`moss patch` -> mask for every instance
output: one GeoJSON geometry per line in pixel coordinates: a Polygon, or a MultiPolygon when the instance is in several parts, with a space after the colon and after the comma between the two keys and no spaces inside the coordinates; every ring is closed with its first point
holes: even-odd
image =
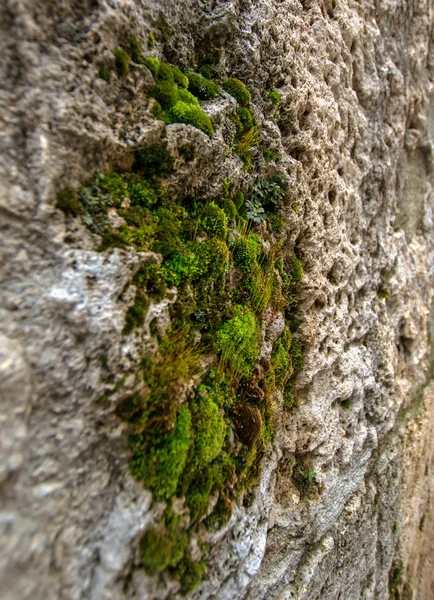
{"type": "MultiPolygon", "coordinates": [[[[152,491],[154,498],[168,504],[161,521],[145,532],[140,543],[140,557],[145,571],[154,575],[164,571],[180,580],[183,593],[187,593],[199,584],[206,568],[205,561],[194,561],[188,549],[192,536],[200,536],[203,527],[220,528],[231,517],[233,501],[249,491],[260,479],[262,457],[274,434],[273,402],[279,389],[288,408],[294,404],[295,377],[303,366],[302,347],[298,338],[295,293],[303,273],[300,260],[285,249],[279,209],[287,182],[282,178],[258,179],[250,189],[235,190],[230,181],[225,182],[221,195],[209,200],[198,194],[186,197],[173,191],[170,179],[177,162],[194,165],[196,150],[192,144],[184,144],[172,152],[163,141],[136,150],[132,171],[98,174],[78,191],[64,190],[57,196],[57,206],[69,214],[80,217],[101,251],[116,247],[158,252],[160,260],[140,267],[129,283],[134,286],[134,300],[125,313],[124,334],[140,339],[150,305],[171,298],[170,313],[171,325],[163,335],[156,320],[149,325],[154,344],[152,351],[145,348],[136,375],[139,390],[119,400],[116,415],[127,422],[130,430],[131,470],[135,478],[152,491]],[[285,313],[285,331],[274,344],[269,364],[259,363],[263,317],[267,308],[285,313]],[[177,515],[172,506],[173,498],[185,498],[186,517],[177,515]]],[[[210,120],[201,109],[199,99],[212,99],[219,91],[213,80],[215,63],[198,64],[201,72],[182,72],[177,66],[142,56],[139,41],[130,38],[128,61],[120,52],[118,73],[122,78],[133,63],[143,63],[150,69],[156,82],[149,91],[154,114],[167,123],[188,122],[211,136],[214,131],[210,120]]],[[[248,166],[251,162],[251,148],[259,142],[259,135],[247,88],[237,79],[226,80],[222,85],[239,103],[233,116],[236,133],[231,147],[248,166]]]]}

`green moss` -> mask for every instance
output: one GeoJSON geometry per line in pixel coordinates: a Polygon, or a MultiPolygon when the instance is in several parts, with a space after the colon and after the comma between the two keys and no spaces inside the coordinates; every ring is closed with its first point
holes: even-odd
{"type": "Polygon", "coordinates": [[[155,117],[170,123],[181,123],[190,124],[200,129],[211,137],[213,132],[213,127],[210,119],[202,110],[197,99],[192,93],[183,88],[189,80],[189,86],[193,86],[200,97],[212,97],[214,83],[207,80],[198,74],[189,75],[189,79],[176,67],[161,62],[154,58],[148,58],[144,62],[158,81],[150,90],[150,94],[157,100],[158,105],[154,106],[153,113],[155,117]],[[194,80],[198,87],[194,87],[190,80],[194,80]]]}
{"type": "Polygon", "coordinates": [[[242,375],[248,375],[259,352],[257,323],[254,314],[248,308],[237,306],[234,311],[235,316],[223,324],[216,334],[216,346],[220,356],[221,363],[228,366],[234,373],[242,375]]]}
{"type": "Polygon", "coordinates": [[[280,118],[280,111],[278,110],[276,110],[273,115],[273,116],[276,120],[280,118]]]}
{"type": "Polygon", "coordinates": [[[129,420],[137,413],[142,410],[146,402],[142,395],[137,392],[124,399],[117,405],[116,410],[116,415],[120,418],[124,420],[129,420]]]}
{"type": "Polygon", "coordinates": [[[268,215],[268,221],[271,231],[278,234],[282,233],[283,229],[283,218],[280,213],[273,213],[268,215]]]}
{"type": "Polygon", "coordinates": [[[400,561],[392,564],[389,574],[388,587],[390,600],[400,600],[401,597],[400,590],[402,584],[404,571],[404,564],[400,561]]]}
{"type": "Polygon", "coordinates": [[[246,132],[252,128],[256,126],[256,122],[253,113],[251,109],[247,107],[238,107],[236,111],[236,118],[235,123],[237,127],[238,132],[241,134],[246,132]]]}
{"type": "MultiPolygon", "coordinates": [[[[127,178],[128,196],[131,200],[132,205],[149,209],[153,207],[157,204],[164,204],[165,200],[165,196],[160,184],[154,179],[145,179],[140,175],[134,175],[127,178]]],[[[138,171],[149,174],[151,176],[160,174],[160,170],[164,172],[170,172],[172,166],[173,158],[162,149],[161,152],[156,148],[155,154],[152,149],[149,153],[146,151],[137,151],[135,166],[138,171]],[[160,165],[156,162],[159,155],[161,159],[160,165]]],[[[123,218],[128,218],[125,213],[123,218]]]]}
{"type": "Polygon", "coordinates": [[[302,351],[302,346],[300,342],[297,338],[293,337],[291,341],[291,358],[293,366],[293,372],[294,376],[296,375],[303,369],[304,363],[302,351]]]}
{"type": "Polygon", "coordinates": [[[128,309],[126,313],[125,320],[125,325],[123,331],[124,334],[129,334],[135,329],[143,326],[149,304],[148,298],[142,292],[137,292],[135,298],[134,303],[128,309]]]}
{"type": "Polygon", "coordinates": [[[110,205],[118,207],[122,201],[128,194],[128,187],[123,177],[114,171],[98,177],[98,186],[102,193],[109,195],[111,200],[110,205]]]}
{"type": "Polygon", "coordinates": [[[196,431],[195,454],[195,460],[199,463],[209,463],[218,456],[222,449],[226,431],[226,427],[225,422],[219,411],[218,406],[213,401],[206,397],[198,398],[196,403],[195,424],[196,431]]]}
{"type": "Polygon", "coordinates": [[[144,63],[149,69],[156,79],[158,76],[160,61],[154,57],[147,57],[144,61],[144,63]]]}
{"type": "Polygon", "coordinates": [[[177,85],[172,82],[165,80],[161,80],[148,91],[159,103],[165,110],[169,109],[177,102],[178,94],[178,89],[177,85]]]}
{"type": "Polygon", "coordinates": [[[179,101],[170,109],[170,122],[176,122],[190,124],[206,133],[210,138],[212,135],[214,130],[210,118],[203,111],[200,107],[194,106],[181,101],[179,101]]]}
{"type": "Polygon", "coordinates": [[[254,234],[250,234],[246,237],[237,237],[233,251],[234,264],[246,273],[250,273],[256,270],[257,264],[256,260],[262,248],[262,245],[258,236],[254,234]]]}
{"type": "Polygon", "coordinates": [[[161,301],[165,296],[167,289],[159,264],[146,264],[139,269],[132,279],[133,284],[135,285],[140,289],[144,291],[157,302],[161,301]]]}
{"type": "Polygon", "coordinates": [[[212,69],[207,65],[203,65],[199,70],[200,75],[209,80],[213,80],[214,78],[214,73],[212,69]]]}
{"type": "Polygon", "coordinates": [[[150,146],[145,149],[136,151],[134,167],[136,171],[149,176],[159,175],[167,173],[171,171],[173,167],[174,159],[166,145],[157,143],[150,146]]]}
{"type": "Polygon", "coordinates": [[[293,373],[293,367],[291,353],[292,334],[287,327],[284,331],[273,348],[271,358],[271,363],[275,377],[276,384],[280,387],[284,387],[288,382],[293,373]]]}
{"type": "Polygon", "coordinates": [[[146,572],[151,575],[154,575],[162,571],[168,567],[171,559],[173,543],[164,530],[157,528],[151,528],[145,532],[140,544],[140,554],[141,560],[146,572]]]}
{"type": "Polygon", "coordinates": [[[160,80],[167,81],[173,84],[174,82],[174,71],[172,65],[162,62],[159,63],[158,74],[158,79],[160,80]]]}
{"type": "Polygon", "coordinates": [[[225,240],[228,234],[227,219],[225,212],[213,202],[211,202],[202,209],[199,215],[201,227],[209,234],[214,235],[219,238],[225,240]]]}
{"type": "Polygon", "coordinates": [[[180,224],[179,219],[173,211],[167,208],[159,207],[154,213],[154,220],[156,224],[156,229],[155,238],[151,247],[153,251],[160,253],[165,257],[169,257],[174,254],[182,250],[182,244],[180,238],[180,224]]]}
{"type": "Polygon", "coordinates": [[[179,579],[181,583],[181,591],[183,594],[187,594],[194,590],[200,583],[206,569],[206,564],[204,561],[194,562],[188,552],[186,552],[175,574],[179,579]]]}
{"type": "Polygon", "coordinates": [[[237,214],[237,209],[232,199],[228,198],[222,198],[218,200],[218,204],[224,212],[229,222],[236,218],[237,214]]]}
{"type": "Polygon", "coordinates": [[[98,72],[98,76],[105,81],[108,82],[110,81],[110,73],[106,68],[102,67],[101,67],[98,72]]]}
{"type": "Polygon", "coordinates": [[[205,524],[207,528],[216,530],[222,528],[229,520],[232,514],[232,504],[230,500],[225,496],[221,494],[213,511],[210,516],[206,519],[205,524]]]}
{"type": "Polygon", "coordinates": [[[279,105],[281,100],[281,96],[279,92],[273,88],[269,91],[268,96],[272,103],[277,106],[278,105],[279,105]]]}
{"type": "Polygon", "coordinates": [[[120,48],[116,48],[113,53],[115,58],[115,66],[117,73],[119,77],[125,77],[129,72],[129,66],[130,58],[128,54],[120,48]]]}
{"type": "Polygon", "coordinates": [[[149,49],[155,48],[154,47],[156,43],[155,36],[154,37],[153,33],[149,33],[148,38],[148,42],[147,44],[149,49]]]}
{"type": "Polygon", "coordinates": [[[141,63],[143,62],[143,58],[141,52],[141,45],[139,41],[133,36],[131,36],[129,41],[130,47],[130,56],[132,61],[136,63],[141,63]]]}
{"type": "Polygon", "coordinates": [[[212,279],[222,276],[228,270],[229,256],[229,251],[224,241],[215,238],[211,238],[202,243],[199,248],[199,255],[201,260],[203,276],[212,279]]]}
{"type": "Polygon", "coordinates": [[[58,192],[56,198],[56,207],[60,209],[67,214],[70,214],[75,216],[81,214],[83,211],[83,207],[79,200],[77,196],[77,192],[72,189],[68,188],[58,192]]]}
{"type": "Polygon", "coordinates": [[[222,86],[225,91],[234,97],[241,106],[247,106],[250,102],[250,94],[246,86],[239,80],[235,78],[229,78],[223,82],[222,86]]]}
{"type": "Polygon", "coordinates": [[[218,88],[214,82],[204,77],[200,74],[193,71],[187,71],[188,82],[188,87],[189,91],[199,98],[203,100],[208,100],[212,99],[216,97],[218,93],[218,88]]]}
{"type": "Polygon", "coordinates": [[[380,286],[378,291],[377,294],[380,299],[386,299],[386,300],[390,297],[390,293],[388,288],[383,282],[380,286]]]}
{"type": "Polygon", "coordinates": [[[177,101],[180,101],[193,106],[200,107],[200,104],[196,97],[187,90],[182,88],[178,89],[177,97],[177,101]]]}
{"type": "Polygon", "coordinates": [[[172,71],[175,83],[182,88],[183,88],[187,89],[189,85],[189,80],[187,76],[176,66],[172,66],[172,71]]]}
{"type": "Polygon", "coordinates": [[[303,276],[303,269],[301,260],[296,257],[297,256],[293,256],[286,260],[293,283],[301,283],[303,276]]]}
{"type": "Polygon", "coordinates": [[[175,494],[178,482],[186,463],[189,450],[193,440],[193,432],[191,420],[191,414],[188,408],[183,405],[179,411],[173,430],[166,436],[158,436],[146,454],[142,453],[143,439],[132,439],[134,456],[131,462],[132,471],[134,476],[144,481],[153,492],[156,498],[162,500],[171,498],[175,494]]]}
{"type": "MultiPolygon", "coordinates": [[[[295,291],[299,278],[293,264],[278,258],[283,253],[273,235],[283,226],[273,197],[283,189],[274,179],[254,186],[249,195],[268,192],[264,214],[268,221],[253,234],[248,233],[250,224],[236,212],[246,203],[242,192],[235,195],[230,182],[225,182],[222,197],[207,202],[198,194],[183,198],[164,177],[174,169],[175,161],[164,141],[136,151],[133,173],[110,173],[96,176],[92,182],[79,191],[78,198],[87,227],[102,237],[102,247],[122,246],[160,253],[162,264],[144,264],[129,282],[136,286],[136,296],[126,315],[125,333],[144,326],[149,303],[172,297],[170,309],[171,329],[164,335],[157,319],[148,325],[158,350],[144,356],[136,376],[143,384],[117,404],[116,414],[130,426],[131,473],[153,492],[154,499],[169,502],[161,521],[146,533],[141,541],[140,552],[144,568],[150,575],[167,571],[165,576],[178,577],[185,594],[199,583],[205,566],[192,560],[188,548],[190,536],[200,534],[202,522],[209,527],[220,527],[231,517],[231,499],[259,482],[261,459],[273,435],[272,405],[268,400],[278,388],[283,393],[286,406],[293,402],[295,376],[302,366],[301,343],[288,332],[294,323],[295,291]],[[259,374],[260,330],[266,307],[285,312],[288,327],[274,346],[266,375],[259,374]],[[191,518],[188,526],[171,507],[171,499],[183,496],[191,518]],[[211,516],[205,520],[211,497],[220,498],[211,516]],[[113,208],[125,222],[116,228],[109,208],[113,208]],[[217,361],[210,369],[204,358],[217,355],[217,361]],[[238,442],[234,444],[229,432],[234,425],[238,442]],[[169,288],[177,286],[177,299],[169,288]],[[265,247],[261,238],[269,240],[265,247]]],[[[189,72],[189,78],[173,66],[150,57],[144,60],[154,77],[152,112],[166,123],[178,122],[189,123],[212,135],[212,124],[201,108],[197,97],[216,94],[217,86],[209,79],[215,70],[202,63],[202,74],[189,72]]],[[[238,104],[235,117],[237,136],[234,143],[241,155],[258,134],[246,87],[235,79],[238,104]]],[[[193,144],[182,144],[176,154],[184,169],[197,156],[193,144]]],[[[142,61],[139,44],[130,41],[132,60],[142,61]]],[[[247,149],[244,160],[249,164],[251,157],[247,149]]]]}
{"type": "Polygon", "coordinates": [[[278,153],[277,150],[270,149],[268,148],[264,148],[263,151],[263,155],[266,162],[268,163],[276,159],[278,153]]]}
{"type": "Polygon", "coordinates": [[[180,534],[175,528],[152,527],[145,532],[140,542],[140,557],[145,571],[150,575],[154,575],[159,573],[169,567],[176,567],[182,559],[188,542],[188,536],[180,534]]]}

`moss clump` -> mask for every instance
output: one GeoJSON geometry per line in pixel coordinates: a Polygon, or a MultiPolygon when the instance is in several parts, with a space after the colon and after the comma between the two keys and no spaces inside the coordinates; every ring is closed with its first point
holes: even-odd
{"type": "Polygon", "coordinates": [[[204,277],[213,279],[221,277],[228,270],[229,256],[229,251],[225,242],[219,239],[211,238],[202,243],[199,248],[199,253],[198,253],[202,263],[202,273],[204,277]]]}
{"type": "MultiPolygon", "coordinates": [[[[302,366],[301,345],[293,331],[295,321],[297,270],[291,261],[282,259],[284,241],[275,237],[283,186],[273,179],[250,189],[247,201],[255,194],[267,220],[254,233],[249,233],[250,222],[237,214],[237,204],[242,214],[245,200],[240,191],[235,197],[229,181],[225,182],[221,197],[207,202],[199,196],[179,197],[168,183],[160,180],[174,168],[174,159],[164,142],[137,150],[132,174],[115,172],[96,176],[92,182],[79,191],[78,200],[83,210],[83,220],[91,230],[102,237],[101,247],[121,246],[154,251],[161,255],[161,264],[144,264],[132,278],[136,298],[126,314],[125,333],[144,326],[149,303],[172,298],[170,309],[171,328],[165,334],[158,319],[149,324],[153,343],[159,347],[151,356],[144,354],[136,375],[142,382],[139,393],[130,394],[117,405],[116,414],[130,424],[131,471],[153,494],[155,499],[168,502],[168,507],[160,523],[145,533],[140,545],[143,566],[149,574],[165,573],[179,579],[185,594],[201,581],[205,564],[192,561],[188,548],[191,536],[201,533],[201,524],[220,528],[231,515],[231,501],[259,482],[261,460],[267,445],[273,437],[272,398],[276,389],[283,393],[286,407],[292,402],[296,374],[302,366]],[[274,344],[270,362],[261,369],[258,364],[262,320],[266,307],[284,313],[287,323],[284,333],[274,344]],[[171,508],[171,499],[182,496],[190,513],[189,526],[171,508]],[[212,498],[220,498],[211,517],[205,518],[212,498]],[[212,356],[218,360],[213,367],[205,359],[212,356]]],[[[155,78],[153,108],[166,123],[178,122],[177,109],[197,111],[201,119],[207,118],[208,132],[212,132],[212,124],[201,110],[198,99],[185,86],[189,79],[177,68],[154,59],[145,59],[155,78]]],[[[247,105],[239,105],[236,112],[237,134],[235,141],[239,148],[258,133],[253,114],[247,105]]],[[[194,160],[196,150],[192,144],[184,144],[178,150],[179,162],[194,160]]],[[[139,59],[140,48],[136,45],[130,52],[139,59]]]]}
{"type": "Polygon", "coordinates": [[[111,172],[104,175],[101,175],[98,180],[98,186],[102,193],[110,196],[112,206],[119,206],[124,197],[128,196],[128,187],[123,177],[119,174],[115,172],[111,172]]]}
{"type": "Polygon", "coordinates": [[[212,69],[207,65],[202,65],[204,66],[200,67],[199,72],[203,77],[209,80],[213,80],[214,78],[214,73],[212,69]]]}
{"type": "Polygon", "coordinates": [[[257,266],[256,260],[262,248],[262,245],[258,236],[254,234],[250,234],[246,237],[241,237],[237,238],[233,251],[234,264],[247,274],[255,271],[257,266]]]}
{"type": "Polygon", "coordinates": [[[271,364],[275,378],[275,382],[280,388],[284,388],[289,382],[294,370],[291,353],[292,353],[292,335],[287,327],[284,331],[273,348],[271,358],[271,364]]]}
{"type": "Polygon", "coordinates": [[[151,31],[148,36],[148,40],[147,44],[149,49],[151,49],[155,47],[156,42],[155,37],[151,31]]]}
{"type": "Polygon", "coordinates": [[[146,264],[140,268],[134,276],[132,281],[138,288],[145,292],[157,302],[162,300],[166,294],[167,288],[163,277],[162,276],[160,266],[157,264],[146,264]]]}
{"type": "Polygon", "coordinates": [[[181,591],[183,594],[187,594],[194,590],[200,583],[206,569],[206,564],[204,561],[194,562],[189,553],[186,553],[176,572],[176,576],[180,579],[181,585],[181,591]]]}
{"type": "Polygon", "coordinates": [[[404,567],[403,563],[400,561],[392,564],[389,574],[388,587],[390,600],[401,600],[401,591],[400,591],[403,581],[404,567]]]}
{"type": "Polygon", "coordinates": [[[120,48],[116,48],[113,53],[115,58],[115,66],[117,73],[119,77],[125,77],[129,72],[129,66],[130,58],[128,54],[120,48]]]}
{"type": "Polygon", "coordinates": [[[276,159],[278,153],[277,150],[270,149],[268,148],[264,148],[263,151],[264,160],[268,163],[276,159]]]}
{"type": "Polygon", "coordinates": [[[133,449],[138,453],[132,458],[131,465],[133,475],[145,481],[157,498],[162,500],[171,498],[175,494],[180,476],[184,468],[193,439],[193,432],[191,420],[191,413],[187,407],[181,407],[172,432],[165,436],[157,436],[147,454],[142,455],[142,440],[133,440],[133,449]]]}
{"type": "Polygon", "coordinates": [[[380,299],[386,299],[386,300],[390,297],[390,293],[388,288],[386,284],[382,283],[379,288],[377,294],[380,299]]]}
{"type": "Polygon", "coordinates": [[[162,80],[150,89],[150,94],[158,101],[162,108],[166,109],[170,109],[177,101],[178,95],[178,90],[176,86],[171,82],[166,80],[162,80]]]}
{"type": "Polygon", "coordinates": [[[251,109],[247,107],[238,107],[236,111],[236,116],[234,120],[234,123],[237,129],[237,133],[240,135],[247,132],[252,128],[256,126],[256,122],[253,113],[251,109]]]}
{"type": "Polygon", "coordinates": [[[273,233],[279,234],[282,233],[283,229],[283,218],[280,213],[273,213],[268,215],[268,221],[270,229],[273,233]]]}
{"type": "Polygon", "coordinates": [[[218,204],[224,212],[225,213],[228,220],[229,221],[231,221],[236,218],[237,214],[238,214],[237,209],[235,204],[231,198],[222,198],[218,200],[218,204]]]}
{"type": "Polygon", "coordinates": [[[106,68],[102,67],[101,67],[98,72],[98,76],[105,81],[108,82],[110,81],[110,73],[106,68]]]}
{"type": "MultiPolygon", "coordinates": [[[[210,118],[202,110],[196,97],[184,87],[190,85],[191,73],[187,77],[176,67],[161,62],[154,58],[149,58],[144,61],[157,80],[156,85],[151,88],[150,93],[158,102],[154,109],[154,116],[168,123],[183,123],[193,125],[211,137],[213,133],[213,127],[210,118]]],[[[194,74],[193,80],[199,85],[201,97],[209,96],[212,92],[212,86],[216,86],[198,74],[194,74]],[[200,82],[196,81],[199,76],[200,82]]]]}
{"type": "Polygon", "coordinates": [[[303,276],[303,269],[301,260],[296,257],[297,256],[292,256],[286,261],[288,265],[289,270],[293,283],[301,283],[303,276]]]}
{"type": "Polygon", "coordinates": [[[146,531],[140,543],[140,554],[142,562],[146,572],[151,575],[154,575],[162,571],[169,566],[172,555],[173,541],[168,537],[163,529],[153,528],[146,531]]]}
{"type": "Polygon", "coordinates": [[[291,341],[291,357],[293,368],[294,375],[298,374],[302,370],[304,365],[304,361],[302,351],[302,346],[300,342],[297,338],[293,337],[291,341]]]}
{"type": "Polygon", "coordinates": [[[268,96],[271,102],[276,106],[280,104],[281,99],[281,95],[278,91],[273,88],[274,89],[269,90],[268,96]]]}
{"type": "Polygon", "coordinates": [[[176,66],[172,66],[172,71],[175,83],[182,88],[187,89],[189,86],[189,78],[176,66]]]}
{"type": "Polygon", "coordinates": [[[229,366],[234,373],[242,375],[248,375],[259,352],[257,323],[253,312],[246,308],[238,305],[234,310],[235,316],[223,324],[216,334],[216,346],[220,356],[221,364],[229,366]]]}
{"type": "Polygon", "coordinates": [[[212,81],[206,78],[202,75],[193,71],[187,71],[188,83],[188,88],[190,92],[200,99],[205,100],[209,100],[215,98],[218,94],[218,89],[216,84],[212,81]]]}
{"type": "Polygon", "coordinates": [[[146,65],[153,75],[153,76],[157,78],[160,64],[160,61],[154,57],[146,57],[148,58],[144,59],[144,64],[146,65]]]}
{"type": "Polygon", "coordinates": [[[213,235],[221,239],[225,240],[228,234],[227,219],[225,212],[219,207],[215,203],[211,202],[202,209],[199,216],[201,226],[208,234],[213,235]]]}
{"type": "Polygon", "coordinates": [[[229,78],[223,82],[222,86],[225,91],[234,97],[241,106],[247,106],[250,102],[251,98],[250,93],[245,85],[239,80],[235,78],[229,78]]]}
{"type": "Polygon", "coordinates": [[[214,130],[210,118],[204,113],[200,107],[193,106],[179,101],[170,109],[170,116],[171,122],[178,122],[192,125],[206,133],[210,138],[212,135],[214,130]]]}
{"type": "Polygon", "coordinates": [[[132,418],[138,412],[142,409],[145,403],[145,399],[138,393],[134,393],[123,400],[117,405],[116,410],[116,415],[120,418],[124,420],[128,420],[132,418]]]}
{"type": "MultiPolygon", "coordinates": [[[[229,251],[225,242],[215,237],[204,241],[182,246],[165,261],[161,270],[168,286],[179,286],[181,282],[190,283],[194,283],[202,280],[206,281],[218,278],[224,274],[228,267],[229,255],[229,251]]],[[[154,249],[167,248],[167,237],[160,247],[154,245],[154,249]]]]}
{"type": "Polygon", "coordinates": [[[157,143],[152,145],[145,149],[136,151],[134,167],[136,171],[149,176],[154,176],[169,173],[173,167],[174,159],[166,145],[157,143]]]}
{"type": "Polygon", "coordinates": [[[76,216],[83,212],[83,207],[79,200],[78,201],[77,193],[75,190],[68,188],[58,192],[56,198],[56,207],[60,209],[67,214],[70,214],[76,216]]]}
{"type": "Polygon", "coordinates": [[[175,528],[164,528],[160,526],[148,529],[143,536],[140,542],[140,556],[144,569],[148,574],[153,575],[160,573],[168,567],[175,567],[182,559],[188,542],[188,538],[185,534],[181,536],[175,528]]]}
{"type": "Polygon", "coordinates": [[[132,61],[136,63],[141,63],[143,62],[143,58],[141,52],[141,46],[140,42],[136,38],[132,36],[129,41],[130,47],[130,56],[132,61]]]}
{"type": "Polygon", "coordinates": [[[216,505],[213,511],[210,516],[206,519],[205,524],[207,528],[213,529],[217,530],[224,526],[229,520],[232,514],[232,504],[230,500],[225,495],[220,495],[216,505]]]}
{"type": "Polygon", "coordinates": [[[221,452],[226,432],[226,426],[224,420],[219,411],[219,407],[213,401],[206,397],[199,399],[196,404],[195,426],[197,430],[195,446],[195,459],[199,463],[209,463],[215,459],[221,452]]]}
{"type": "Polygon", "coordinates": [[[129,334],[135,329],[139,327],[143,326],[149,304],[148,297],[137,291],[133,305],[128,308],[125,319],[125,323],[123,331],[124,334],[129,334]]]}

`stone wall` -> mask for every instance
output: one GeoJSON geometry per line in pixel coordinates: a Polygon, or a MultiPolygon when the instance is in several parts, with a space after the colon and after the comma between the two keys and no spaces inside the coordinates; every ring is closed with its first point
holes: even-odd
{"type": "MultiPolygon", "coordinates": [[[[227,179],[238,185],[251,185],[259,174],[285,173],[289,180],[284,215],[285,244],[299,253],[305,273],[297,292],[305,366],[297,379],[294,407],[278,413],[276,434],[263,459],[261,479],[246,501],[234,504],[231,520],[220,531],[203,534],[209,545],[206,574],[191,598],[329,600],[432,599],[433,401],[431,343],[434,330],[433,295],[434,258],[432,176],[434,54],[432,47],[433,6],[423,0],[360,2],[337,0],[160,0],[85,0],[8,0],[0,7],[1,147],[0,167],[1,287],[0,291],[1,503],[0,596],[5,599],[159,599],[181,597],[178,583],[165,575],[147,576],[140,564],[137,545],[144,531],[160,517],[165,506],[130,475],[127,426],[114,415],[120,373],[126,389],[134,390],[134,372],[149,336],[145,325],[144,338],[122,334],[126,312],[134,297],[124,290],[144,256],[133,248],[99,251],[80,218],[71,219],[56,207],[56,192],[89,181],[95,173],[131,167],[134,151],[159,140],[163,124],[152,116],[147,92],[154,82],[147,66],[137,64],[124,79],[115,75],[113,51],[134,36],[141,41],[144,53],[186,68],[194,65],[199,53],[219,51],[221,77],[238,77],[248,86],[263,141],[277,153],[268,165],[257,156],[249,173],[224,142],[224,123],[234,104],[226,94],[202,105],[216,127],[212,139],[190,125],[170,124],[165,127],[169,149],[188,141],[198,149],[198,160],[170,176],[173,190],[215,197],[227,179]],[[307,493],[301,493],[294,474],[298,464],[315,473],[307,493]],[[282,95],[277,117],[267,95],[272,87],[282,95]],[[102,67],[112,72],[109,83],[98,75],[102,67]],[[157,38],[155,48],[146,49],[150,32],[157,38]],[[111,391],[109,405],[99,399],[111,391]]],[[[160,320],[168,319],[168,303],[156,309],[160,320]]]]}

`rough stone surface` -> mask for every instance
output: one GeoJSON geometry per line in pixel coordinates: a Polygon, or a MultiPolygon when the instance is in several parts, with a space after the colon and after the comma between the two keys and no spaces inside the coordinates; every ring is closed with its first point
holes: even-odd
{"type": "MultiPolygon", "coordinates": [[[[162,10],[172,33],[164,47],[166,58],[184,67],[193,65],[196,49],[221,49],[221,72],[241,78],[249,87],[263,138],[280,154],[266,169],[288,173],[290,201],[284,218],[289,244],[297,246],[305,269],[299,295],[303,319],[300,337],[305,347],[305,368],[298,378],[296,403],[291,415],[281,419],[277,436],[264,461],[261,481],[247,506],[236,506],[229,524],[208,539],[213,545],[212,564],[193,598],[308,600],[382,600],[388,598],[389,573],[402,563],[401,598],[433,599],[433,447],[434,395],[430,341],[434,334],[433,287],[434,257],[432,175],[434,130],[434,95],[433,6],[423,0],[379,0],[375,3],[338,0],[162,0],[158,3],[145,0],[5,0],[0,8],[1,93],[0,220],[1,233],[0,346],[1,435],[0,440],[0,596],[6,600],[178,598],[176,583],[144,574],[137,561],[137,538],[164,509],[129,474],[126,429],[113,414],[117,391],[104,401],[104,392],[116,390],[120,373],[133,372],[147,338],[148,319],[142,336],[122,336],[125,313],[135,294],[124,288],[139,265],[154,258],[129,250],[97,252],[87,230],[78,222],[68,228],[63,214],[55,208],[55,191],[90,180],[94,172],[131,164],[133,150],[158,139],[162,124],[151,117],[145,91],[153,81],[146,67],[136,67],[122,85],[114,76],[109,84],[97,76],[100,66],[114,67],[113,49],[133,34],[145,43],[162,10]],[[302,497],[290,474],[299,461],[316,471],[315,486],[302,497]],[[266,92],[274,86],[282,94],[279,119],[273,119],[266,92]]],[[[218,127],[212,140],[191,126],[167,125],[169,148],[193,140],[199,152],[193,168],[176,171],[169,183],[175,190],[203,190],[212,198],[225,180],[249,180],[239,160],[228,154],[220,124],[234,106],[228,95],[204,106],[218,127]]],[[[164,328],[168,315],[165,303],[151,308],[164,328]]],[[[268,336],[276,336],[281,323],[269,322],[268,336]]],[[[132,375],[124,384],[131,391],[137,385],[132,375]]]]}

